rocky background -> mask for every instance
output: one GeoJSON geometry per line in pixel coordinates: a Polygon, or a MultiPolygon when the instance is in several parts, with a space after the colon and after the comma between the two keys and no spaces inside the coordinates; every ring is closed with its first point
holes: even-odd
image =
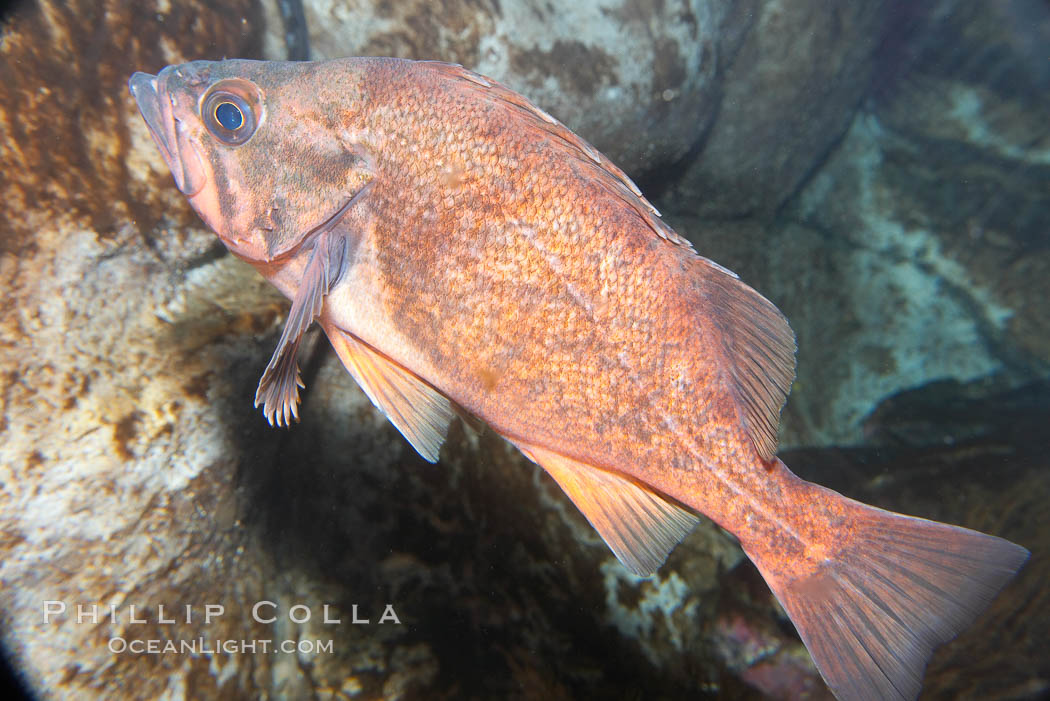
{"type": "Polygon", "coordinates": [[[226,254],[177,192],[125,88],[128,74],[194,58],[383,54],[459,61],[523,91],[623,165],[700,252],[735,270],[784,309],[799,337],[799,373],[781,429],[784,460],[800,474],[874,504],[1000,534],[1032,549],[1032,560],[978,624],[936,655],[925,681],[927,698],[1027,699],[1050,691],[1045,635],[1049,628],[1050,496],[1050,121],[1050,8],[1040,0],[827,3],[783,0],[575,2],[569,10],[544,2],[231,1],[218,9],[198,1],[106,2],[43,0],[6,11],[0,43],[0,278],[0,637],[8,666],[23,687],[45,698],[764,698],[828,698],[799,641],[732,539],[710,524],[699,527],[649,581],[626,574],[552,482],[498,438],[456,424],[438,465],[425,464],[371,407],[322,340],[312,342],[302,422],[286,432],[270,429],[250,401],[288,305],[252,271],[226,254]],[[129,639],[302,641],[300,653],[113,654],[114,637],[129,639]],[[254,623],[249,607],[260,599],[277,603],[277,622],[254,623]],[[67,601],[69,612],[44,623],[45,600],[67,601]],[[98,621],[76,622],[77,603],[99,606],[98,621]],[[222,603],[226,614],[205,625],[204,605],[222,603]],[[289,620],[295,604],[311,607],[310,622],[289,620]],[[177,625],[158,622],[160,605],[181,615],[177,625]],[[401,624],[378,621],[391,603],[401,624]],[[309,652],[309,643],[330,641],[332,652],[309,652]],[[324,603],[343,624],[323,624],[324,603]]]}

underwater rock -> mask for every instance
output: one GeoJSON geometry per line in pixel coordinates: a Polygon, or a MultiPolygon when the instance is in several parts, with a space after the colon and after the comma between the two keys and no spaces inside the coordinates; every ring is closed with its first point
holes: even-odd
{"type": "Polygon", "coordinates": [[[875,51],[884,30],[886,3],[882,1],[855,3],[787,2],[780,0],[758,0],[751,14],[745,15],[746,29],[741,47],[719,67],[722,74],[718,113],[691,161],[681,164],[686,168],[672,190],[683,208],[708,218],[722,219],[752,216],[768,219],[805,181],[819,165],[849,126],[851,116],[867,92],[875,51]]]}
{"type": "Polygon", "coordinates": [[[999,352],[1005,367],[1025,375],[1033,366],[1046,371],[1050,363],[1050,306],[1032,300],[1045,300],[1050,278],[1050,136],[1050,70],[1044,48],[1050,44],[1050,7],[1037,0],[1017,0],[1001,3],[940,1],[913,18],[915,38],[890,52],[900,65],[878,85],[871,104],[879,126],[887,134],[882,159],[887,191],[880,205],[883,218],[899,221],[902,235],[916,240],[926,234],[929,248],[940,251],[940,268],[953,268],[941,276],[971,304],[987,330],[986,342],[999,352]]]}
{"type": "Polygon", "coordinates": [[[841,378],[836,386],[824,385],[827,397],[795,397],[817,442],[857,442],[860,419],[887,395],[937,379],[971,380],[995,374],[1006,387],[1050,373],[1050,316],[1041,301],[1050,295],[1050,250],[1046,245],[1050,222],[1045,193],[1050,192],[1050,161],[1040,165],[1038,150],[1025,150],[1023,158],[1006,158],[970,142],[928,138],[895,129],[876,114],[861,113],[835,155],[801,195],[796,213],[804,225],[783,232],[796,254],[832,261],[829,278],[785,280],[784,296],[808,295],[808,290],[838,290],[837,320],[801,309],[792,319],[801,342],[799,376],[802,396],[807,382],[841,378]],[[820,411],[831,412],[822,422],[820,411]]]}
{"type": "Polygon", "coordinates": [[[1039,300],[1050,298],[1050,207],[1050,131],[1043,116],[1050,112],[1050,72],[1030,64],[1031,33],[1050,41],[1050,19],[1027,23],[1024,31],[1014,32],[1019,7],[1050,16],[1044,5],[1022,2],[1000,5],[958,1],[916,18],[897,9],[886,22],[902,31],[893,47],[881,49],[874,89],[824,163],[771,221],[758,217],[723,222],[700,216],[673,193],[657,203],[677,230],[691,238],[700,252],[731,268],[778,305],[790,321],[799,341],[797,379],[783,414],[781,445],[864,444],[864,419],[881,401],[901,391],[941,379],[968,381],[994,376],[1000,390],[1050,375],[1050,307],[1039,300]]]}
{"type": "Polygon", "coordinates": [[[898,392],[946,377],[965,382],[993,376],[999,390],[1048,375],[1050,367],[1045,305],[1031,302],[1050,296],[1050,259],[1034,233],[1017,232],[1009,222],[983,227],[978,235],[963,237],[951,209],[934,203],[942,188],[962,187],[977,175],[1000,182],[999,197],[1013,197],[1014,213],[1046,221],[1046,209],[1035,210],[1041,193],[1050,191],[1050,183],[1018,182],[1032,172],[951,155],[949,149],[917,149],[912,142],[884,128],[873,114],[861,113],[832,158],[780,220],[767,225],[754,220],[714,222],[664,209],[670,223],[690,238],[703,254],[721,262],[769,297],[785,313],[797,335],[797,378],[782,416],[782,446],[856,444],[868,442],[863,421],[878,404],[898,392]],[[943,157],[943,169],[931,169],[943,157]]]}
{"type": "MultiPolygon", "coordinates": [[[[584,0],[565,5],[534,0],[507,3],[457,1],[438,3],[421,0],[402,2],[304,0],[305,13],[313,59],[361,55],[393,56],[455,62],[501,81],[525,95],[588,140],[631,174],[650,172],[683,158],[709,123],[717,107],[719,68],[736,47],[751,1],[690,0],[679,3],[645,0],[613,4],[584,0]]],[[[285,57],[282,25],[274,5],[270,3],[267,53],[272,59],[285,57]]]]}
{"type": "MultiPolygon", "coordinates": [[[[127,603],[156,620],[156,604],[225,602],[231,608],[256,596],[263,578],[251,575],[260,559],[239,556],[244,543],[235,506],[235,467],[220,395],[211,389],[214,373],[236,373],[238,355],[255,355],[251,346],[223,344],[230,326],[267,317],[213,301],[197,307],[188,326],[166,314],[198,267],[215,258],[215,242],[176,193],[125,88],[130,66],[159,66],[191,56],[256,52],[259,21],[250,2],[231,2],[216,10],[206,4],[43,2],[21,5],[6,20],[0,47],[0,189],[5,203],[0,230],[0,257],[5,305],[0,324],[0,636],[11,663],[35,690],[77,697],[156,696],[199,675],[201,684],[218,687],[224,678],[209,671],[212,661],[225,669],[225,659],[183,656],[158,666],[148,656],[114,655],[106,646],[110,636],[166,635],[164,627],[130,624],[127,603]],[[76,623],[77,604],[97,605],[98,623],[76,623]],[[66,602],[66,615],[44,622],[42,610],[46,601],[66,602]],[[119,623],[106,623],[109,605],[119,608],[119,623]]],[[[249,286],[239,289],[273,320],[279,310],[272,295],[249,286]]],[[[215,620],[207,634],[232,638],[230,626],[215,620]]],[[[228,668],[234,680],[248,678],[252,670],[228,668]]]]}
{"type": "MultiPolygon", "coordinates": [[[[148,236],[162,219],[175,225],[174,237],[198,221],[179,193],[153,186],[171,179],[161,163],[136,146],[150,141],[147,130],[134,123],[125,108],[132,104],[125,85],[132,68],[157,68],[190,58],[218,58],[231,53],[259,55],[262,20],[254,0],[235,0],[213,8],[200,1],[174,2],[167,0],[137,3],[60,2],[45,0],[35,3],[17,3],[3,26],[0,69],[0,157],[5,167],[0,170],[0,189],[5,195],[5,225],[0,232],[0,250],[32,252],[32,238],[25,235],[43,225],[49,230],[67,222],[89,228],[111,243],[121,238],[121,227],[134,220],[148,236]],[[37,213],[47,214],[38,221],[28,221],[37,213]]],[[[149,241],[163,248],[167,241],[149,241]]]]}

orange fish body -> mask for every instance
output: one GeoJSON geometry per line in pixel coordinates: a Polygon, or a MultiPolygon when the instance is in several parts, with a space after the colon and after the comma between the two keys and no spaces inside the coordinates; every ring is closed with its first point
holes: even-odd
{"type": "Polygon", "coordinates": [[[794,376],[794,336],[778,309],[730,272],[701,257],[665,223],[621,170],[547,114],[494,81],[449,64],[388,59],[345,59],[319,63],[199,62],[132,77],[131,90],[180,188],[233,252],[251,263],[293,301],[288,321],[255,399],[272,422],[287,423],[297,412],[299,377],[294,355],[301,335],[316,320],[357,382],[422,455],[434,462],[449,423],[457,412],[479,418],[548,470],[628,568],[642,575],[654,572],[703,513],[737,536],[791,617],[830,688],[842,699],[915,698],[931,649],[965,628],[1028,557],[1023,547],[977,532],[881,511],[796,478],[775,456],[778,417],[794,376]]]}

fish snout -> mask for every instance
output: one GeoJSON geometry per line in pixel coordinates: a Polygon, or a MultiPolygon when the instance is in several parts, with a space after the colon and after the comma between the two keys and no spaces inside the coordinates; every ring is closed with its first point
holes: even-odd
{"type": "Polygon", "coordinates": [[[185,123],[176,116],[174,111],[177,101],[166,87],[173,67],[168,67],[156,76],[142,72],[136,72],[129,78],[129,89],[157,147],[169,168],[180,191],[188,197],[192,197],[201,191],[207,180],[200,153],[187,132],[185,123]]]}
{"type": "Polygon", "coordinates": [[[138,106],[140,112],[150,131],[153,138],[164,157],[166,162],[171,166],[172,156],[172,149],[167,141],[163,127],[164,116],[160,104],[157,86],[157,76],[142,72],[134,72],[129,81],[129,89],[138,106]]]}

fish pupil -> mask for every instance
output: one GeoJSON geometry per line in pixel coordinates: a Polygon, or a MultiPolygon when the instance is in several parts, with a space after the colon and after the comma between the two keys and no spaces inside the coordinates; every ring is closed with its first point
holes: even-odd
{"type": "Polygon", "coordinates": [[[231,102],[223,102],[216,106],[214,114],[216,121],[226,129],[234,132],[244,124],[244,117],[239,107],[231,102]]]}

